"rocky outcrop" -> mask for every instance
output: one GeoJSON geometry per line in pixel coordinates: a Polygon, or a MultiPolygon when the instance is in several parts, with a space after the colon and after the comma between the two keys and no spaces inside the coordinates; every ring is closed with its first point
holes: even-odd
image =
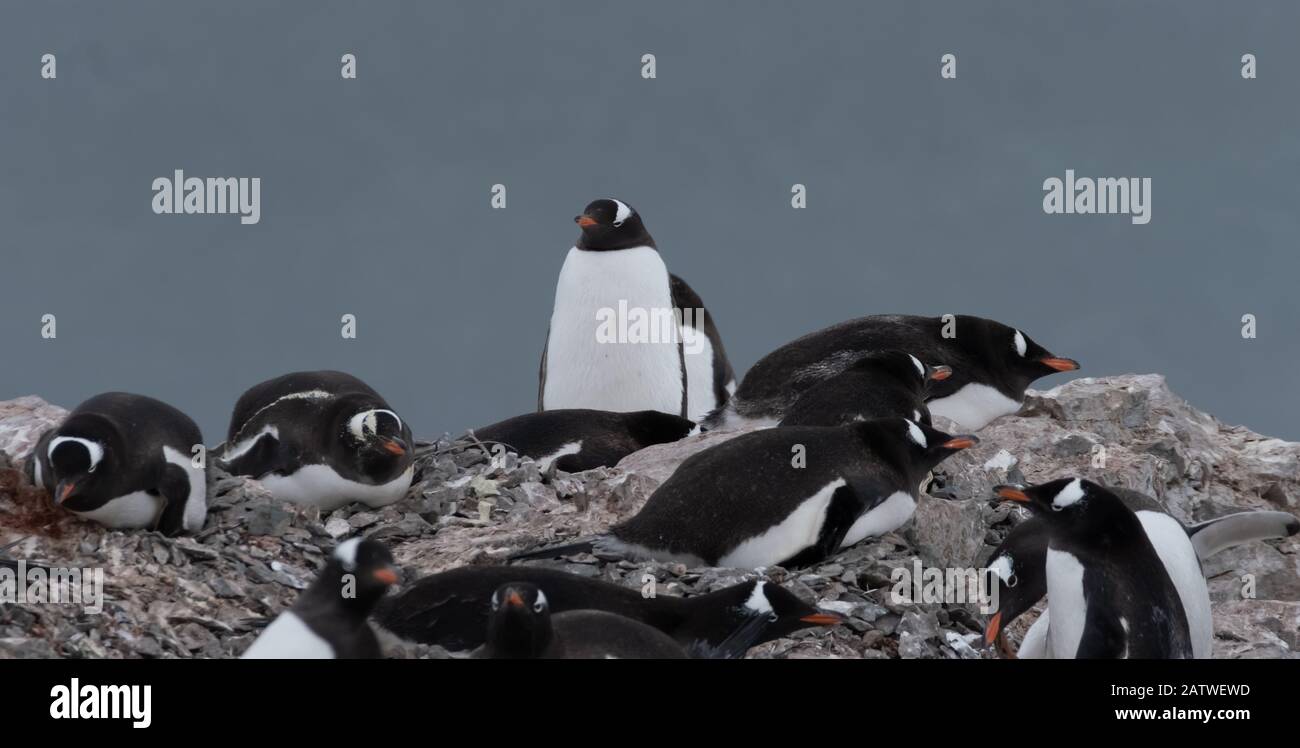
{"type": "MultiPolygon", "coordinates": [[[[466,564],[495,564],[522,547],[595,533],[635,511],[684,458],[736,434],[714,432],[636,452],[614,468],[543,475],[534,463],[509,456],[494,463],[479,445],[445,439],[421,446],[416,483],[405,500],[377,511],[354,505],[325,515],[275,504],[255,482],[210,471],[211,513],[202,533],[172,540],[153,533],[108,531],[47,508],[45,493],[20,485],[17,468],[0,459],[0,546],[26,536],[9,555],[77,567],[104,569],[107,601],[98,615],[70,605],[0,605],[0,656],[233,656],[244,650],[264,621],[291,603],[339,539],[362,533],[385,540],[409,577],[466,564]]],[[[980,432],[981,444],[948,460],[936,474],[936,485],[955,500],[924,496],[912,521],[898,533],[854,546],[817,567],[793,570],[770,568],[760,572],[824,607],[850,616],[845,626],[805,631],[752,649],[751,657],[972,658],[993,656],[981,643],[982,618],[974,602],[910,600],[892,594],[895,570],[977,566],[1019,518],[1014,509],[988,501],[993,484],[1079,475],[1148,492],[1180,519],[1191,523],[1247,508],[1299,511],[1300,446],[1220,423],[1174,395],[1158,374],[1073,380],[1047,392],[1031,392],[1020,414],[998,420],[980,432]]],[[[1207,562],[1215,616],[1215,655],[1222,657],[1294,657],[1300,644],[1300,537],[1230,549],[1207,562]]],[[[660,594],[697,594],[730,585],[755,572],[650,563],[584,555],[546,563],[574,573],[640,587],[645,574],[655,576],[660,594]]],[[[0,404],[0,445],[20,454],[63,412],[34,398],[0,404]]],[[[398,645],[393,656],[446,657],[437,647],[398,645]]],[[[1033,618],[1025,615],[1011,633],[1014,639],[1033,618]]]]}

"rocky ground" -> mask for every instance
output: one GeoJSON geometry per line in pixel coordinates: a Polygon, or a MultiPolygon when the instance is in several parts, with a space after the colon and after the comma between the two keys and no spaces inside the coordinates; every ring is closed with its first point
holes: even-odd
{"type": "MultiPolygon", "coordinates": [[[[0,548],[17,540],[7,555],[64,567],[104,568],[106,601],[98,615],[75,605],[0,605],[0,657],[230,657],[245,650],[266,620],[292,603],[338,540],[362,533],[388,542],[407,579],[464,564],[496,564],[521,547],[593,533],[632,513],[683,458],[732,434],[711,433],[637,452],[612,469],[543,475],[532,462],[508,457],[496,461],[474,440],[444,438],[421,447],[416,485],[405,499],[380,511],[354,506],[326,514],[273,503],[256,482],[210,470],[209,521],[198,535],[169,539],[155,533],[109,531],[52,508],[45,493],[24,483],[20,463],[43,429],[58,422],[65,412],[32,396],[0,404],[0,548]]],[[[894,568],[977,566],[1018,518],[1017,510],[989,503],[990,486],[1006,481],[1039,481],[1071,473],[1144,491],[1160,499],[1176,517],[1190,523],[1248,508],[1300,511],[1300,446],[1220,423],[1171,393],[1158,374],[1077,380],[1046,392],[1032,392],[1020,414],[994,423],[979,433],[983,443],[948,460],[937,478],[958,500],[924,497],[913,520],[896,534],[857,545],[821,566],[795,570],[768,568],[762,573],[822,607],[849,615],[846,625],[806,631],[755,647],[751,658],[986,658],[995,656],[980,643],[983,620],[974,604],[898,603],[890,593],[894,568]]],[[[1296,657],[1300,646],[1300,537],[1224,551],[1207,564],[1215,618],[1215,657],[1296,657]],[[1242,595],[1249,574],[1254,597],[1242,595]]],[[[656,576],[659,594],[698,594],[736,583],[754,572],[641,563],[584,555],[543,564],[640,588],[645,572],[656,576]]],[[[395,657],[445,657],[449,654],[435,647],[394,644],[395,657]]],[[[1011,630],[1014,641],[1033,619],[1025,615],[1011,630]]]]}

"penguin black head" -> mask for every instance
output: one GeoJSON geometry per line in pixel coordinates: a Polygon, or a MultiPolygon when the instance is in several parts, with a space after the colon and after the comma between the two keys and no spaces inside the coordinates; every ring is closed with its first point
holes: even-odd
{"type": "Polygon", "coordinates": [[[1003,636],[1004,628],[1046,596],[1046,579],[1044,567],[1048,535],[1041,519],[1032,518],[1017,525],[992,554],[986,566],[996,576],[998,585],[997,610],[988,621],[985,632],[985,644],[996,643],[1005,656],[1012,656],[1003,636]]]}
{"type": "Polygon", "coordinates": [[[846,620],[838,614],[821,610],[805,602],[793,593],[772,582],[759,579],[735,585],[713,593],[688,599],[687,603],[695,609],[687,624],[676,631],[676,637],[694,639],[697,653],[712,658],[733,659],[742,657],[752,647],[810,626],[827,626],[841,624],[846,620]]]}
{"type": "Polygon", "coordinates": [[[487,645],[496,657],[531,658],[540,656],[549,644],[552,636],[549,604],[545,595],[537,586],[523,581],[504,584],[496,590],[491,599],[488,626],[487,645]]]}
{"type": "Polygon", "coordinates": [[[943,389],[953,391],[972,380],[970,376],[977,369],[984,369],[992,381],[985,383],[998,385],[998,389],[1014,400],[1022,400],[1029,385],[1038,379],[1051,374],[1078,370],[1079,364],[1075,360],[1055,356],[1021,331],[995,321],[977,317],[961,315],[957,317],[952,342],[967,354],[971,371],[965,371],[966,366],[959,367],[943,389]]]}
{"type": "Polygon", "coordinates": [[[335,448],[342,451],[342,458],[351,464],[361,474],[369,477],[377,483],[385,483],[402,473],[413,460],[411,430],[394,411],[381,405],[376,405],[367,395],[339,398],[335,430],[336,437],[335,448]]]}
{"type": "Polygon", "coordinates": [[[581,215],[576,216],[574,220],[581,229],[581,234],[575,246],[579,249],[597,251],[617,250],[641,246],[655,247],[654,241],[646,230],[638,213],[627,204],[615,199],[599,199],[588,204],[581,215]]]}
{"type": "Polygon", "coordinates": [[[978,444],[980,439],[973,435],[951,435],[920,422],[902,418],[884,418],[865,421],[854,425],[864,439],[880,454],[892,457],[900,469],[907,474],[924,474],[952,454],[978,444]]]}
{"type": "Polygon", "coordinates": [[[931,365],[924,363],[914,355],[901,350],[888,350],[869,353],[853,364],[853,368],[864,368],[884,371],[908,389],[921,394],[927,390],[931,382],[939,382],[948,379],[952,373],[952,369],[945,365],[931,365]]]}
{"type": "Polygon", "coordinates": [[[342,599],[346,607],[365,613],[385,594],[390,586],[397,583],[398,576],[393,564],[393,558],[387,547],[377,540],[357,538],[352,538],[337,544],[320,577],[322,583],[329,585],[342,599]]]}
{"type": "Polygon", "coordinates": [[[1088,508],[1093,499],[1101,495],[1111,495],[1103,487],[1093,482],[1078,478],[1063,478],[1032,486],[1016,485],[1001,485],[993,487],[995,497],[1004,501],[1013,501],[1024,505],[1037,516],[1050,520],[1057,517],[1073,518],[1088,508]]]}
{"type": "Polygon", "coordinates": [[[117,471],[121,442],[117,429],[109,420],[96,414],[83,413],[71,416],[57,429],[46,445],[46,455],[51,469],[54,501],[72,511],[88,511],[99,507],[106,496],[97,489],[113,480],[117,471]]]}

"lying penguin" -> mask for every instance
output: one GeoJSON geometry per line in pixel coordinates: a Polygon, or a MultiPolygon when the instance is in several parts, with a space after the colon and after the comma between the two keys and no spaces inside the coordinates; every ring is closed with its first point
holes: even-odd
{"type": "MultiPolygon", "coordinates": [[[[993,490],[1000,500],[1023,503],[1042,521],[1047,540],[1043,569],[1053,613],[1045,640],[1055,656],[1065,659],[1184,659],[1194,657],[1189,611],[1185,602],[1199,603],[1199,599],[1185,601],[1179,593],[1194,573],[1205,588],[1191,543],[1179,528],[1180,543],[1165,543],[1168,524],[1147,525],[1111,491],[1091,481],[1067,478],[1029,487],[1000,485],[993,490]],[[1157,543],[1166,547],[1166,557],[1156,550],[1157,543]]],[[[1208,594],[1204,600],[1205,615],[1208,619],[1208,594]]]]}
{"type": "Polygon", "coordinates": [[[685,418],[656,411],[615,412],[583,409],[561,409],[525,414],[471,431],[479,441],[493,443],[491,449],[501,448],[534,459],[544,472],[554,463],[557,469],[567,472],[579,472],[603,466],[613,466],[625,456],[648,446],[680,440],[695,429],[695,423],[685,418]]]}
{"type": "Polygon", "coordinates": [[[276,618],[241,656],[245,659],[338,659],[379,658],[382,653],[377,637],[367,622],[367,618],[375,604],[398,579],[389,549],[377,540],[354,538],[344,541],[336,547],[315,582],[303,592],[290,609],[276,618]]]}
{"type": "Polygon", "coordinates": [[[218,457],[219,464],[232,474],[254,477],[279,500],[316,506],[327,512],[355,500],[375,508],[394,503],[406,494],[414,474],[411,429],[377,392],[357,378],[337,370],[290,373],[255,385],[241,396],[233,412],[225,445],[218,457]]]}
{"type": "Polygon", "coordinates": [[[156,529],[167,536],[200,530],[206,519],[206,470],[194,461],[194,448],[204,445],[199,428],[187,415],[167,404],[146,396],[117,392],[98,394],[77,406],[60,425],[42,434],[26,466],[30,482],[47,490],[58,505],[78,515],[111,528],[156,529]]]}
{"type": "Polygon", "coordinates": [[[812,385],[792,404],[778,426],[842,426],[856,421],[890,417],[908,418],[926,424],[931,422],[930,412],[925,403],[931,383],[946,380],[952,373],[950,366],[928,366],[912,355],[898,350],[868,353],[836,375],[812,385]]]}
{"type": "Polygon", "coordinates": [[[504,584],[490,599],[490,612],[485,645],[474,657],[485,659],[687,659],[690,654],[668,635],[649,625],[605,611],[575,610],[552,615],[546,594],[536,586],[525,582],[504,584]]]}
{"type": "Polygon", "coordinates": [[[807,566],[832,556],[842,548],[896,529],[910,518],[916,506],[919,482],[931,468],[956,452],[979,442],[973,435],[954,436],[905,418],[867,420],[840,427],[787,427],[749,432],[691,456],[651,495],[636,515],[612,527],[605,535],[516,555],[515,559],[550,557],[595,549],[607,553],[700,565],[743,568],[807,566]]]}
{"type": "MultiPolygon", "coordinates": [[[[1188,526],[1182,525],[1149,496],[1130,489],[1111,487],[1111,491],[1138,517],[1171,579],[1175,581],[1189,626],[1194,656],[1198,658],[1210,658],[1212,650],[1212,622],[1210,616],[1208,591],[1200,568],[1204,561],[1222,550],[1251,541],[1283,538],[1300,533],[1300,520],[1288,513],[1273,511],[1251,511],[1236,513],[1188,526]],[[1191,565],[1181,563],[1186,551],[1183,539],[1187,539],[1197,560],[1195,575],[1191,574],[1191,565]],[[1175,523],[1183,535],[1172,531],[1175,523]]],[[[988,567],[999,577],[998,610],[991,618],[986,629],[986,642],[997,646],[1004,656],[1033,659],[1052,658],[1047,636],[1050,624],[1050,610],[1045,610],[1026,633],[1017,653],[1012,652],[1003,634],[1007,626],[1046,595],[1045,558],[1049,534],[1045,520],[1032,516],[1013,528],[990,557],[988,567]]]]}
{"type": "Polygon", "coordinates": [[[689,597],[668,595],[644,596],[639,590],[546,568],[522,566],[468,566],[434,574],[407,585],[401,594],[383,599],[372,616],[376,624],[400,638],[459,650],[472,649],[483,644],[491,609],[489,603],[495,591],[508,582],[529,583],[545,591],[552,613],[580,610],[600,610],[629,618],[662,630],[687,650],[712,650],[715,658],[740,658],[752,647],[809,626],[825,626],[843,623],[842,616],[817,609],[775,583],[754,579],[711,593],[689,597]]]}
{"type": "Polygon", "coordinates": [[[798,338],[763,357],[748,371],[730,400],[702,421],[706,429],[732,428],[749,423],[776,425],[805,391],[838,374],[867,353],[892,349],[906,350],[928,364],[950,366],[953,375],[932,384],[927,403],[932,416],[947,418],[970,430],[979,430],[996,418],[1019,411],[1029,384],[1043,376],[1079,369],[1076,361],[1055,356],[1019,330],[988,319],[964,315],[929,317],[898,315],[875,315],[847,321],[798,338]]]}

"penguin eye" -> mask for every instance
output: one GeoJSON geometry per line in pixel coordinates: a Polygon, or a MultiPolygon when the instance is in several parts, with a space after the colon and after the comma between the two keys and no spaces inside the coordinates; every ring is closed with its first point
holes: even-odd
{"type": "Polygon", "coordinates": [[[616,220],[612,222],[612,226],[615,227],[620,227],[623,225],[624,221],[620,220],[616,220]]]}
{"type": "Polygon", "coordinates": [[[539,613],[543,612],[545,605],[540,599],[534,603],[533,608],[534,612],[539,613]]]}
{"type": "Polygon", "coordinates": [[[1014,588],[1018,583],[1018,577],[1015,573],[1011,573],[1006,581],[1007,586],[1010,588],[1014,588]]]}
{"type": "Polygon", "coordinates": [[[774,612],[768,616],[769,623],[770,622],[775,622],[778,620],[779,616],[774,612]]]}

